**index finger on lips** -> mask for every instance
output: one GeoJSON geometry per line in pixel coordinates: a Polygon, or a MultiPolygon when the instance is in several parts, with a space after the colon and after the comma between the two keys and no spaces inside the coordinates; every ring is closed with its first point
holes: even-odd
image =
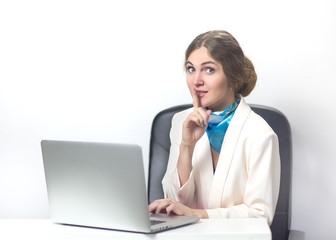
{"type": "Polygon", "coordinates": [[[197,95],[196,91],[193,87],[191,90],[191,92],[193,103],[194,108],[199,108],[200,104],[199,103],[199,99],[197,95]]]}

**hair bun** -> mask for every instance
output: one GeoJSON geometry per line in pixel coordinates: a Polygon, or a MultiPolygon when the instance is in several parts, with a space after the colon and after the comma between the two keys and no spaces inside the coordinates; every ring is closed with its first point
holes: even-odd
{"type": "Polygon", "coordinates": [[[254,66],[250,59],[245,56],[244,59],[245,68],[244,69],[244,81],[239,93],[245,97],[249,95],[255,87],[257,79],[257,75],[255,71],[254,66]]]}

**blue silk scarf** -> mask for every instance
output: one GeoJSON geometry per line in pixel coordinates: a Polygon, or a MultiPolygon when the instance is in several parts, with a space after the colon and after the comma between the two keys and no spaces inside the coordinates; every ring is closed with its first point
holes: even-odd
{"type": "Polygon", "coordinates": [[[236,101],[236,102],[222,111],[214,112],[211,113],[206,131],[210,142],[211,147],[217,152],[220,153],[225,134],[228,128],[232,118],[238,106],[239,102],[239,100],[236,101]]]}

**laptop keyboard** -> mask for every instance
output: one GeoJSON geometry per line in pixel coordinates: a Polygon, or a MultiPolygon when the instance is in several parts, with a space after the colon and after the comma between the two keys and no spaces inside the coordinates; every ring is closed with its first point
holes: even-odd
{"type": "Polygon", "coordinates": [[[166,221],[152,220],[150,220],[152,226],[153,225],[154,225],[166,222],[166,221]]]}

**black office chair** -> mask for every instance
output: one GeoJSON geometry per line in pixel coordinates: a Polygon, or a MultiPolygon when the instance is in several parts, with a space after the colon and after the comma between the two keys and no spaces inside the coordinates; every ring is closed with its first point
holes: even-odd
{"type": "MultiPolygon", "coordinates": [[[[273,240],[288,240],[291,221],[291,186],[292,150],[291,129],[288,121],[284,115],[276,109],[259,105],[250,105],[254,112],[255,112],[264,118],[272,128],[278,136],[280,148],[281,166],[281,173],[280,192],[275,214],[271,228],[273,240]]],[[[192,107],[192,105],[181,105],[164,110],[157,114],[153,122],[152,127],[150,145],[149,171],[148,176],[148,199],[150,203],[157,199],[162,199],[164,196],[161,182],[166,170],[169,155],[170,145],[170,141],[169,134],[171,126],[171,121],[174,114],[185,109],[192,107]]]]}

